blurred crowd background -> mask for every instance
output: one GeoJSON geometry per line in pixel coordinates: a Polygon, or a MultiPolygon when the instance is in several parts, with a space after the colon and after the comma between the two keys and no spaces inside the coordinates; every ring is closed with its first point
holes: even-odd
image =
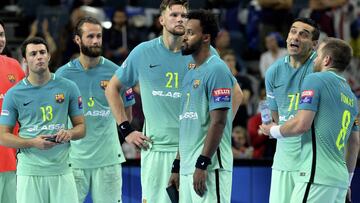
{"type": "MultiPolygon", "coordinates": [[[[265,98],[265,91],[264,78],[266,70],[276,59],[286,55],[286,38],[292,20],[298,17],[310,17],[320,25],[321,31],[320,39],[327,36],[340,38],[349,42],[353,49],[354,55],[350,66],[346,71],[345,76],[356,95],[360,99],[360,0],[216,0],[189,0],[190,9],[202,8],[209,9],[218,15],[221,30],[213,45],[227,64],[238,81],[244,93],[244,100],[233,122],[233,151],[235,159],[272,159],[275,149],[276,142],[261,134],[258,127],[261,123],[261,119],[258,109],[258,103],[265,98]]],[[[95,17],[101,21],[104,28],[103,37],[103,56],[120,65],[135,46],[144,41],[155,38],[161,34],[162,27],[158,21],[160,0],[14,0],[1,0],[0,9],[0,19],[5,22],[7,42],[6,54],[22,62],[19,46],[27,37],[42,36],[50,44],[51,62],[50,67],[52,72],[79,54],[78,46],[73,42],[73,27],[79,18],[88,15],[95,17]]],[[[136,95],[137,104],[133,108],[134,119],[132,123],[137,129],[141,130],[144,118],[142,113],[140,96],[136,95]]],[[[131,146],[124,144],[123,148],[126,155],[129,159],[139,159],[139,152],[131,146]]]]}

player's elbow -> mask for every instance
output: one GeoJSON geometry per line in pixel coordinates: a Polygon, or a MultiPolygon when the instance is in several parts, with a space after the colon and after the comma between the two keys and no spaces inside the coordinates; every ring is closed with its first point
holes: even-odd
{"type": "Polygon", "coordinates": [[[296,132],[300,134],[304,133],[310,129],[311,127],[311,122],[309,125],[309,123],[302,120],[301,119],[299,123],[298,121],[298,125],[296,127],[296,132]]]}

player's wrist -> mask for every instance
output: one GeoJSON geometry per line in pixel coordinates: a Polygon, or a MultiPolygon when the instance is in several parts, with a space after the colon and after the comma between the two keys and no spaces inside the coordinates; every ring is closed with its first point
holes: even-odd
{"type": "Polygon", "coordinates": [[[135,131],[135,130],[131,125],[129,122],[130,121],[126,121],[122,122],[120,125],[119,123],[117,130],[118,128],[118,132],[120,132],[120,134],[124,139],[131,133],[135,131]]]}
{"type": "Polygon", "coordinates": [[[272,126],[270,129],[270,133],[271,137],[275,138],[276,139],[280,139],[285,137],[281,134],[280,129],[281,125],[275,125],[277,126],[272,126]]]}
{"type": "Polygon", "coordinates": [[[349,173],[349,185],[348,185],[350,188],[351,184],[354,174],[354,172],[350,172],[352,173],[349,173]]]}
{"type": "Polygon", "coordinates": [[[200,155],[197,160],[195,167],[202,170],[206,170],[208,165],[212,164],[211,163],[211,159],[208,157],[201,155],[200,155]]]}
{"type": "Polygon", "coordinates": [[[180,160],[179,159],[175,159],[173,162],[172,166],[171,173],[179,173],[180,169],[180,160]]]}

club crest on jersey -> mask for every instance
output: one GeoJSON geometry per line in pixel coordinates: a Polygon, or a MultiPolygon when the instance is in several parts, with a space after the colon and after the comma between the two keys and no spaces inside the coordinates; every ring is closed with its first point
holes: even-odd
{"type": "Polygon", "coordinates": [[[78,98],[78,107],[79,109],[83,109],[82,98],[80,95],[78,98]]]}
{"type": "Polygon", "coordinates": [[[200,84],[200,80],[194,80],[193,84],[193,88],[197,88],[200,84]]]}
{"type": "Polygon", "coordinates": [[[214,99],[214,102],[230,102],[231,100],[231,89],[229,88],[217,88],[212,91],[212,95],[214,99]]]}
{"type": "Polygon", "coordinates": [[[63,93],[59,93],[55,95],[55,99],[57,103],[62,103],[65,99],[65,97],[63,93]]]}
{"type": "Polygon", "coordinates": [[[189,63],[188,65],[188,69],[192,69],[196,67],[196,64],[192,63],[189,63]]]}
{"type": "Polygon", "coordinates": [[[15,83],[16,81],[16,79],[14,75],[12,74],[8,74],[7,76],[9,81],[12,83],[15,83]]]}
{"type": "Polygon", "coordinates": [[[314,91],[312,90],[305,90],[301,93],[301,97],[300,104],[305,103],[306,103],[310,104],[312,101],[312,99],[314,95],[314,91]]]}
{"type": "Polygon", "coordinates": [[[101,82],[100,80],[100,84],[101,88],[105,90],[105,89],[108,85],[109,84],[109,80],[102,80],[101,82]]]}

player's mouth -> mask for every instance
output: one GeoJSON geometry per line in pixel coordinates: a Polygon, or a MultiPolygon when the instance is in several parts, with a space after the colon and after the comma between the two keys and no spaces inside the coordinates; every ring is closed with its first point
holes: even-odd
{"type": "Polygon", "coordinates": [[[297,43],[291,42],[289,46],[292,48],[299,48],[300,47],[299,43],[297,43]]]}

